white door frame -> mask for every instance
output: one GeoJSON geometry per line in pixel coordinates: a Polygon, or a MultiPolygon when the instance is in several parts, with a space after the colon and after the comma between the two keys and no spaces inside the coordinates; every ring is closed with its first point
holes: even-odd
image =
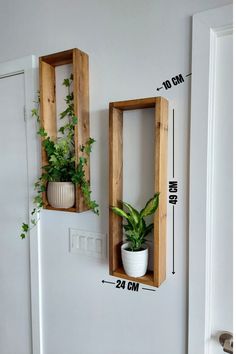
{"type": "MultiPolygon", "coordinates": [[[[39,151],[36,134],[36,125],[35,121],[31,116],[31,110],[34,105],[33,101],[36,99],[37,91],[37,62],[36,57],[32,56],[26,57],[2,63],[0,63],[0,80],[2,78],[19,74],[24,74],[25,104],[25,119],[26,123],[25,127],[26,131],[27,157],[27,173],[28,195],[28,207],[29,221],[30,219],[30,213],[33,206],[32,202],[34,193],[33,187],[35,180],[39,173],[39,164],[37,151],[39,151]]],[[[31,313],[31,318],[32,354],[42,354],[42,337],[41,294],[40,256],[39,231],[39,225],[31,230],[28,239],[22,240],[22,242],[27,242],[29,246],[29,261],[30,283],[31,313]]],[[[20,225],[19,226],[19,236],[20,234],[20,225]]]]}
{"type": "Polygon", "coordinates": [[[193,16],[192,81],[191,129],[190,136],[190,180],[189,221],[189,323],[188,354],[208,354],[211,337],[211,316],[212,280],[211,275],[213,270],[212,265],[212,236],[213,227],[212,222],[213,198],[213,187],[212,183],[213,179],[214,151],[214,126],[215,86],[214,82],[215,74],[215,56],[217,37],[226,35],[232,33],[232,18],[233,8],[231,4],[223,7],[203,12],[193,16]]]}

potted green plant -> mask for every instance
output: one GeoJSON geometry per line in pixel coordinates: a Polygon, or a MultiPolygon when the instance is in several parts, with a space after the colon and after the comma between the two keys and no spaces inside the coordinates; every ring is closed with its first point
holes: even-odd
{"type": "Polygon", "coordinates": [[[91,152],[94,139],[89,138],[85,145],[80,145],[81,155],[76,163],[74,140],[75,129],[78,119],[74,114],[73,93],[71,87],[73,80],[72,74],[71,77],[64,80],[63,84],[68,90],[65,100],[66,104],[66,109],[60,115],[60,119],[67,121],[62,125],[58,131],[60,135],[56,139],[52,139],[41,125],[40,122],[39,109],[40,99],[38,99],[36,108],[32,110],[32,116],[37,118],[38,128],[37,134],[42,138],[42,145],[46,154],[48,163],[42,167],[42,174],[35,183],[36,197],[34,198],[35,208],[32,210],[30,223],[23,223],[22,226],[21,238],[25,238],[29,230],[37,224],[38,218],[38,214],[43,205],[42,193],[46,191],[48,201],[51,206],[57,208],[62,208],[67,209],[73,206],[75,202],[75,186],[79,185],[82,191],[86,204],[94,213],[99,214],[98,204],[91,197],[91,192],[89,184],[85,176],[84,166],[87,165],[88,157],[91,152]]]}
{"type": "Polygon", "coordinates": [[[123,218],[127,223],[123,225],[125,233],[126,241],[121,247],[121,253],[122,261],[125,273],[130,276],[135,277],[140,277],[146,274],[147,270],[148,260],[148,248],[146,245],[146,238],[149,233],[153,230],[154,224],[150,223],[148,226],[146,223],[145,218],[150,215],[154,214],[158,207],[159,203],[159,193],[156,193],[146,204],[144,208],[139,212],[134,207],[127,203],[122,201],[123,209],[113,206],[111,208],[113,212],[123,218]]]}

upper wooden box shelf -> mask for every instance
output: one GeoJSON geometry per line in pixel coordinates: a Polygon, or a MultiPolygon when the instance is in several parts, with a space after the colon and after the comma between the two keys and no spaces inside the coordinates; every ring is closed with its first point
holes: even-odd
{"type": "Polygon", "coordinates": [[[123,269],[121,258],[121,251],[120,247],[123,242],[123,237],[122,218],[116,215],[110,209],[109,216],[109,264],[110,274],[117,277],[128,279],[149,285],[158,287],[166,279],[166,226],[167,204],[167,157],[168,129],[168,101],[161,97],[153,97],[149,98],[115,102],[110,103],[109,112],[109,202],[111,206],[119,205],[119,201],[122,200],[123,186],[123,111],[150,108],[154,108],[155,112],[155,154],[154,158],[155,164],[155,177],[154,188],[155,192],[160,192],[160,198],[159,207],[154,217],[153,251],[153,271],[148,271],[145,276],[138,278],[133,278],[126,275],[123,269]]]}
{"type": "MultiPolygon", "coordinates": [[[[75,114],[78,118],[78,123],[75,128],[75,138],[76,160],[77,162],[81,153],[80,146],[85,144],[90,135],[89,128],[89,59],[87,54],[76,48],[73,49],[40,57],[39,62],[40,99],[40,113],[41,125],[47,132],[50,137],[55,139],[57,136],[56,100],[56,74],[55,69],[56,67],[68,64],[72,64],[74,103],[74,108],[75,114]]],[[[79,187],[76,187],[76,196],[75,207],[68,209],[55,209],[75,212],[80,212],[88,210],[81,191],[79,187]]],[[[44,208],[56,210],[48,204],[46,193],[43,193],[43,200],[44,208]]],[[[47,165],[47,155],[42,147],[42,166],[47,165]]],[[[90,176],[89,161],[85,169],[85,174],[88,181],[90,176]]]]}

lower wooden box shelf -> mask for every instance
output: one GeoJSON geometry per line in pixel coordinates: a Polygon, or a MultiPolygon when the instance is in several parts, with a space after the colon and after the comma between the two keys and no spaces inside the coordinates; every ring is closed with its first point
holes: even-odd
{"type": "Polygon", "coordinates": [[[46,205],[44,205],[44,209],[58,211],[73,212],[77,212],[77,209],[75,207],[67,208],[68,209],[61,208],[57,208],[53,207],[48,204],[46,205]]]}
{"type": "Polygon", "coordinates": [[[153,249],[153,272],[149,272],[144,276],[139,278],[135,278],[127,276],[122,268],[121,253],[121,245],[123,242],[123,220],[111,210],[109,212],[109,265],[110,275],[138,282],[157,287],[166,279],[166,227],[167,205],[167,160],[168,126],[168,101],[162,97],[152,97],[148,98],[114,102],[110,103],[109,112],[109,202],[110,206],[120,206],[120,201],[123,200],[123,111],[150,108],[154,108],[155,132],[155,151],[154,162],[155,166],[154,187],[154,192],[160,192],[159,206],[154,216],[153,249]]]}
{"type": "Polygon", "coordinates": [[[154,275],[152,271],[148,271],[144,276],[136,278],[137,277],[131,277],[127,275],[124,271],[123,267],[120,267],[113,271],[112,275],[116,277],[121,278],[128,280],[130,280],[136,282],[145,284],[150,286],[154,286],[154,275]]]}

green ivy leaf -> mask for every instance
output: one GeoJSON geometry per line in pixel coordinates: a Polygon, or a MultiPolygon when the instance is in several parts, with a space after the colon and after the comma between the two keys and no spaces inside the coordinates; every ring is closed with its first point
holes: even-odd
{"type": "Polygon", "coordinates": [[[63,86],[68,87],[70,86],[70,80],[68,79],[64,79],[63,84],[63,86]]]}
{"type": "Polygon", "coordinates": [[[72,118],[72,122],[75,126],[78,122],[78,118],[75,116],[73,116],[72,118]]]}
{"type": "Polygon", "coordinates": [[[31,213],[31,215],[34,215],[36,211],[36,208],[34,208],[31,213]]]}
{"type": "Polygon", "coordinates": [[[38,131],[37,134],[41,136],[42,137],[46,137],[47,135],[47,133],[44,128],[41,127],[38,131]]]}
{"type": "Polygon", "coordinates": [[[60,131],[63,135],[65,131],[65,127],[63,125],[61,128],[60,126],[59,133],[60,131]]]}
{"type": "MultiPolygon", "coordinates": [[[[39,127],[37,134],[42,137],[42,146],[45,151],[48,163],[42,167],[42,172],[41,176],[34,185],[36,193],[34,200],[36,207],[31,211],[32,218],[29,225],[33,227],[37,224],[36,214],[39,212],[43,205],[42,193],[46,191],[47,182],[54,181],[71,181],[76,185],[80,186],[84,197],[85,202],[87,205],[94,213],[99,214],[99,207],[95,200],[92,200],[91,195],[91,191],[89,183],[86,179],[85,174],[85,166],[88,160],[88,156],[91,152],[91,148],[95,140],[91,138],[81,147],[81,155],[77,163],[75,152],[75,144],[74,142],[75,126],[78,122],[78,119],[75,114],[74,109],[74,95],[71,89],[73,78],[72,74],[70,78],[66,78],[63,82],[63,86],[67,87],[68,91],[65,99],[66,105],[66,109],[60,113],[60,119],[67,118],[65,124],[58,131],[62,134],[57,138],[52,140],[44,128],[40,126],[39,111],[39,106],[40,98],[38,94],[37,106],[31,112],[32,116],[36,116],[39,127]]],[[[27,233],[30,229],[28,223],[23,223],[21,237],[25,238],[27,233]]]]}
{"type": "Polygon", "coordinates": [[[22,224],[22,229],[24,232],[28,232],[29,228],[29,225],[25,223],[22,224]]]}
{"type": "Polygon", "coordinates": [[[34,108],[36,109],[32,109],[31,112],[32,117],[36,116],[37,118],[38,114],[38,109],[34,108]]]}

